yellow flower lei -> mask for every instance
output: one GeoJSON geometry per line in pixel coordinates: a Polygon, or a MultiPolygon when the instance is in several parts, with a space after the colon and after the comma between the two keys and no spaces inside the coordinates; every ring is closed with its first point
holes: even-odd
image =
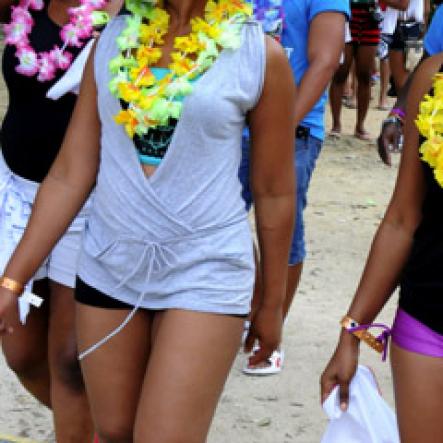
{"type": "Polygon", "coordinates": [[[443,74],[441,73],[435,76],[433,84],[433,95],[426,95],[420,105],[419,113],[416,120],[417,127],[421,135],[427,139],[422,144],[420,148],[421,159],[434,169],[434,175],[439,185],[443,187],[443,74]]]}
{"type": "Polygon", "coordinates": [[[152,128],[167,125],[170,118],[179,119],[182,109],[182,98],[192,92],[191,81],[209,69],[217,58],[223,48],[236,49],[240,44],[240,33],[242,25],[252,14],[252,6],[245,0],[209,0],[206,6],[204,19],[196,18],[191,20],[191,34],[175,38],[174,50],[171,54],[170,73],[160,81],[156,79],[150,68],[160,60],[163,51],[158,47],[165,43],[163,39],[167,33],[169,25],[169,14],[162,8],[163,2],[156,0],[126,0],[126,8],[132,13],[126,20],[126,27],[116,40],[121,53],[111,61],[109,67],[113,77],[109,85],[111,93],[117,98],[127,103],[127,109],[122,109],[115,117],[116,122],[123,125],[130,139],[136,135],[143,136],[152,128]]]}

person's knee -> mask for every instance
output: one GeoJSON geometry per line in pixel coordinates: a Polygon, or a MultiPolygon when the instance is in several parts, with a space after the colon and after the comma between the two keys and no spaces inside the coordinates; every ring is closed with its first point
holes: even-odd
{"type": "Polygon", "coordinates": [[[205,440],[203,440],[199,437],[200,433],[198,432],[193,435],[189,431],[188,433],[182,429],[165,429],[160,432],[154,432],[146,427],[141,427],[137,426],[135,430],[134,437],[134,443],[200,443],[205,440]]]}
{"type": "Polygon", "coordinates": [[[128,426],[123,424],[119,424],[115,422],[110,422],[102,427],[98,426],[97,432],[99,439],[100,443],[132,443],[137,440],[134,440],[133,435],[132,426],[128,426]]]}
{"type": "Polygon", "coordinates": [[[349,73],[350,72],[346,72],[339,69],[334,75],[332,82],[333,85],[339,86],[343,86],[347,80],[349,73]]]}
{"type": "Polygon", "coordinates": [[[77,354],[76,346],[72,345],[58,350],[52,358],[51,371],[52,376],[60,383],[66,386],[71,390],[75,392],[83,392],[85,389],[81,370],[77,354]]]}
{"type": "Polygon", "coordinates": [[[42,370],[47,370],[47,357],[45,353],[39,353],[29,349],[20,348],[10,349],[3,348],[3,350],[6,362],[9,368],[20,378],[32,379],[40,377],[42,370]]]}
{"type": "Polygon", "coordinates": [[[356,75],[358,82],[359,85],[365,85],[369,86],[371,81],[371,70],[369,69],[364,68],[362,69],[357,69],[356,71],[356,75]]]}

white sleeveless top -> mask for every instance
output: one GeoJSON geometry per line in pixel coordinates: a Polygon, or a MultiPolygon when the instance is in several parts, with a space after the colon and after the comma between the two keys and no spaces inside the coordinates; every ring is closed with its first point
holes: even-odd
{"type": "Polygon", "coordinates": [[[117,55],[116,38],[125,26],[125,16],[119,16],[110,23],[99,39],[95,56],[95,74],[98,92],[98,103],[101,126],[101,158],[93,205],[85,233],[83,248],[79,263],[79,277],[89,285],[120,301],[150,309],[180,308],[208,312],[232,314],[248,314],[254,279],[254,264],[252,238],[242,197],[238,173],[241,155],[241,138],[247,113],[255,106],[261,94],[265,71],[265,52],[264,35],[259,24],[252,21],[243,26],[241,47],[236,50],[223,50],[216,62],[194,85],[193,93],[185,98],[182,113],[166,155],[152,176],[145,177],[132,141],[113,119],[120,109],[120,103],[109,91],[108,84],[111,79],[108,67],[110,60],[117,55]]]}

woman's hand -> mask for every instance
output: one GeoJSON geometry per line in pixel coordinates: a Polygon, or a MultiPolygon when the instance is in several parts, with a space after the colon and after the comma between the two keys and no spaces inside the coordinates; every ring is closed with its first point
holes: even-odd
{"type": "Polygon", "coordinates": [[[5,334],[11,334],[13,331],[12,327],[8,326],[5,321],[5,315],[7,311],[13,307],[14,303],[17,303],[17,296],[9,290],[0,287],[0,337],[5,334]]]}
{"type": "Polygon", "coordinates": [[[349,400],[349,385],[355,373],[357,368],[359,349],[359,340],[347,331],[343,331],[338,345],[332,357],[322,375],[320,380],[321,386],[321,403],[325,401],[335,386],[339,385],[340,408],[344,411],[348,408],[349,400]]]}
{"type": "Polygon", "coordinates": [[[245,352],[251,352],[252,349],[256,341],[258,341],[259,348],[249,360],[249,365],[254,366],[268,360],[272,354],[279,346],[281,341],[281,337],[283,320],[283,314],[282,307],[277,308],[262,306],[257,311],[251,319],[251,323],[248,335],[245,342],[245,352]]]}

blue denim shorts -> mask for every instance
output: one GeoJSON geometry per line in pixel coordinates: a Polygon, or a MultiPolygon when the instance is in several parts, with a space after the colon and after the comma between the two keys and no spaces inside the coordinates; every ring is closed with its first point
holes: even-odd
{"type": "MultiPolygon", "coordinates": [[[[295,142],[296,148],[294,151],[294,164],[297,178],[296,211],[296,219],[289,259],[289,264],[294,265],[303,262],[306,255],[303,212],[307,204],[307,194],[313,170],[322,147],[322,141],[315,137],[309,136],[306,138],[297,138],[295,142]]],[[[243,187],[242,196],[245,202],[247,210],[252,206],[253,199],[249,181],[249,137],[244,134],[242,145],[242,159],[239,171],[239,178],[243,187]]]]}

